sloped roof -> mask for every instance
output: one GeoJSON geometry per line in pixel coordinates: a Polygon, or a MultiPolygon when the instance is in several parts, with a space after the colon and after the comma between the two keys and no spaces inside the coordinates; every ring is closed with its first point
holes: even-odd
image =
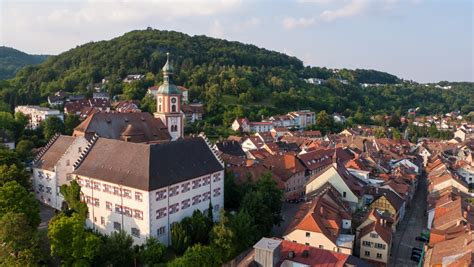
{"type": "Polygon", "coordinates": [[[388,244],[391,244],[392,236],[392,232],[390,228],[382,225],[377,221],[375,221],[362,228],[360,232],[359,237],[362,237],[374,231],[388,244]]]}
{"type": "Polygon", "coordinates": [[[54,168],[57,163],[73,142],[74,142],[75,138],[71,136],[60,135],[49,147],[39,159],[35,161],[35,167],[38,168],[51,171],[54,171],[54,168]]]}
{"type": "MultiPolygon", "coordinates": [[[[137,142],[145,142],[168,141],[171,139],[167,128],[160,119],[154,118],[151,114],[146,112],[128,113],[109,113],[99,112],[91,115],[74,129],[74,134],[77,135],[80,133],[84,135],[91,135],[96,134],[102,137],[111,139],[124,140],[124,131],[126,131],[128,126],[133,126],[133,131],[135,135],[140,131],[144,139],[137,142]]],[[[132,137],[131,142],[136,142],[132,137]]]]}
{"type": "Polygon", "coordinates": [[[98,139],[80,165],[74,172],[75,174],[123,185],[147,191],[150,191],[197,177],[223,170],[222,166],[203,139],[199,137],[193,137],[172,142],[159,144],[149,144],[133,143],[103,138],[98,139]]]}

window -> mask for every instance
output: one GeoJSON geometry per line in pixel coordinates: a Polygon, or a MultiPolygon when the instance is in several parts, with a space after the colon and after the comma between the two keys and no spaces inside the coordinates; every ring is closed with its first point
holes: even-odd
{"type": "Polygon", "coordinates": [[[82,152],[82,148],[80,147],[78,147],[78,153],[81,153],[82,152]]]}
{"type": "Polygon", "coordinates": [[[182,193],[187,192],[190,190],[190,182],[188,182],[181,185],[181,191],[182,193]]]}
{"type": "Polygon", "coordinates": [[[306,237],[310,237],[311,233],[310,235],[310,232],[306,232],[306,237]]]}
{"type": "Polygon", "coordinates": [[[215,205],[214,205],[213,209],[214,207],[214,212],[220,211],[219,210],[220,207],[219,204],[217,204],[215,205]]]}
{"type": "Polygon", "coordinates": [[[140,237],[140,230],[137,228],[133,228],[132,226],[131,231],[132,236],[139,237],[140,237]]]}
{"type": "Polygon", "coordinates": [[[193,179],[192,184],[193,184],[192,189],[196,189],[200,187],[201,185],[200,183],[201,179],[199,178],[194,180],[193,179]]]}
{"type": "Polygon", "coordinates": [[[169,210],[169,214],[171,214],[175,213],[179,211],[179,203],[175,203],[175,204],[170,205],[169,210]]]}
{"type": "Polygon", "coordinates": [[[101,225],[105,225],[105,218],[101,216],[101,225]]]}
{"type": "Polygon", "coordinates": [[[190,205],[190,199],[185,199],[187,200],[183,200],[181,203],[182,207],[181,205],[181,209],[185,209],[189,207],[190,205]]]}
{"type": "Polygon", "coordinates": [[[220,174],[218,173],[216,174],[214,174],[213,177],[213,182],[217,182],[221,180],[220,174]]]}
{"type": "Polygon", "coordinates": [[[132,194],[131,190],[125,189],[123,189],[123,196],[130,199],[132,198],[132,194]]]}
{"type": "Polygon", "coordinates": [[[161,109],[161,105],[158,105],[158,112],[161,112],[162,108],[161,109]]]}
{"type": "Polygon", "coordinates": [[[85,183],[85,187],[90,188],[91,188],[91,184],[90,180],[86,180],[85,183]]]}
{"type": "Polygon", "coordinates": [[[100,192],[100,187],[101,187],[99,182],[93,182],[94,188],[94,190],[99,190],[100,192]]]}
{"type": "Polygon", "coordinates": [[[166,229],[165,226],[161,226],[163,227],[159,227],[157,230],[157,236],[161,236],[165,234],[166,233],[166,229]]]}
{"type": "Polygon", "coordinates": [[[200,203],[201,201],[200,199],[201,195],[197,195],[193,197],[192,200],[192,205],[195,205],[200,203]]]}
{"type": "Polygon", "coordinates": [[[365,251],[364,255],[370,257],[370,251],[365,251]]]}
{"type": "Polygon", "coordinates": [[[140,201],[140,203],[143,199],[142,193],[138,192],[135,192],[135,200],[140,201]]]}
{"type": "Polygon", "coordinates": [[[132,211],[131,209],[127,207],[123,207],[124,213],[126,216],[131,217],[132,217],[132,211]]]}
{"type": "Polygon", "coordinates": [[[379,243],[375,243],[375,248],[381,249],[385,249],[386,247],[386,245],[384,244],[379,243]]]}
{"type": "Polygon", "coordinates": [[[106,209],[111,211],[112,209],[112,203],[110,202],[106,202],[106,209]]]}
{"type": "Polygon", "coordinates": [[[120,195],[120,188],[119,187],[115,187],[114,185],[113,190],[113,194],[116,195],[120,195]]]}
{"type": "Polygon", "coordinates": [[[100,202],[98,198],[93,198],[93,204],[95,207],[99,207],[100,206],[100,202]]]}
{"type": "Polygon", "coordinates": [[[109,193],[111,193],[111,186],[106,184],[104,184],[103,187],[103,191],[109,193]]]}
{"type": "Polygon", "coordinates": [[[371,247],[371,242],[367,241],[363,241],[362,244],[362,245],[367,247],[371,247]]]}
{"type": "Polygon", "coordinates": [[[382,258],[382,254],[381,253],[377,253],[376,257],[378,258],[376,259],[381,259],[382,258]]]}
{"type": "Polygon", "coordinates": [[[169,196],[171,197],[175,196],[179,194],[179,186],[173,186],[175,187],[171,187],[169,190],[169,196]]]}
{"type": "Polygon", "coordinates": [[[214,192],[213,197],[216,197],[220,195],[221,194],[220,190],[221,192],[221,188],[216,188],[212,191],[214,192]]]}
{"type": "Polygon", "coordinates": [[[208,176],[204,178],[203,177],[203,182],[202,186],[204,186],[210,184],[211,178],[212,177],[208,176]]]}
{"type": "Polygon", "coordinates": [[[310,244],[306,242],[305,245],[309,246],[310,244]]]}
{"type": "Polygon", "coordinates": [[[51,194],[52,194],[52,188],[50,187],[46,187],[46,193],[51,194]]]}
{"type": "Polygon", "coordinates": [[[172,105],[172,112],[176,112],[176,105],[172,105]]]}
{"type": "Polygon", "coordinates": [[[117,204],[115,204],[115,212],[121,214],[122,212],[122,206],[121,206],[117,204]]]}
{"type": "Polygon", "coordinates": [[[373,238],[377,238],[380,236],[376,233],[370,233],[370,237],[373,238]]]}
{"type": "Polygon", "coordinates": [[[156,219],[160,219],[166,216],[167,215],[166,213],[166,209],[168,208],[164,207],[166,208],[161,208],[157,210],[156,211],[156,219]]]}
{"type": "Polygon", "coordinates": [[[204,192],[206,193],[202,194],[203,198],[203,201],[206,201],[210,199],[210,197],[211,193],[209,192],[204,192]]]}
{"type": "Polygon", "coordinates": [[[346,192],[343,192],[343,198],[346,198],[346,192]]]}
{"type": "Polygon", "coordinates": [[[44,186],[41,184],[38,185],[38,189],[40,192],[44,192],[44,186]]]}
{"type": "Polygon", "coordinates": [[[161,200],[166,199],[167,195],[166,194],[166,189],[158,191],[156,193],[156,201],[160,201],[161,200]]]}
{"type": "Polygon", "coordinates": [[[118,231],[121,230],[121,224],[118,222],[114,222],[114,229],[118,231]]]}
{"type": "Polygon", "coordinates": [[[319,245],[320,250],[321,249],[324,249],[324,246],[323,245],[319,245]]]}
{"type": "Polygon", "coordinates": [[[135,208],[134,213],[134,218],[136,218],[142,220],[143,220],[143,212],[139,210],[136,210],[135,208]]]}

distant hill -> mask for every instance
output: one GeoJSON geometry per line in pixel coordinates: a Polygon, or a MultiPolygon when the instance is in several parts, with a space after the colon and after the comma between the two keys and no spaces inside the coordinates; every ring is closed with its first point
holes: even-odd
{"type": "Polygon", "coordinates": [[[41,63],[49,56],[45,55],[31,55],[15,49],[10,47],[0,46],[0,79],[7,79],[15,76],[16,72],[23,67],[30,65],[35,65],[41,63]]]}
{"type": "Polygon", "coordinates": [[[295,57],[247,44],[202,36],[192,36],[178,32],[147,29],[132,31],[107,41],[92,42],[84,44],[56,56],[51,56],[41,64],[26,67],[17,72],[16,76],[0,86],[0,99],[12,107],[18,104],[38,104],[46,101],[47,96],[59,90],[92,95],[92,83],[98,83],[105,77],[109,82],[104,86],[112,96],[120,94],[125,98],[143,100],[142,103],[148,103],[144,110],[153,111],[153,101],[144,98],[148,86],[161,83],[162,79],[161,68],[166,60],[166,52],[170,52],[175,71],[174,80],[176,84],[188,87],[190,100],[198,100],[206,104],[206,125],[227,125],[237,116],[247,116],[252,119],[297,109],[325,110],[329,113],[336,112],[359,118],[361,113],[368,115],[380,114],[403,113],[410,108],[419,107],[425,113],[446,112],[454,110],[468,111],[473,109],[472,84],[459,85],[448,91],[403,80],[391,74],[374,70],[329,69],[322,67],[304,66],[301,60],[295,57]],[[146,74],[145,81],[129,84],[123,84],[122,79],[129,74],[146,74]],[[304,78],[320,78],[328,81],[320,86],[306,83],[304,78]],[[360,83],[382,84],[378,86],[361,87],[360,83]]]}

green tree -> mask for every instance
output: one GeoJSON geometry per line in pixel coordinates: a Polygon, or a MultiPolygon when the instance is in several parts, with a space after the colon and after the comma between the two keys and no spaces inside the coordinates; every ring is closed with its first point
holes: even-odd
{"type": "Polygon", "coordinates": [[[79,116],[74,114],[69,114],[65,116],[64,126],[65,128],[64,133],[67,135],[72,135],[75,127],[76,128],[79,125],[81,121],[79,116]]]}
{"type": "Polygon", "coordinates": [[[140,253],[140,257],[142,262],[149,266],[152,266],[161,262],[162,262],[166,253],[166,246],[158,242],[155,238],[151,237],[148,237],[143,247],[143,248],[140,253]]]}
{"type": "Polygon", "coordinates": [[[187,249],[183,256],[176,259],[168,264],[169,267],[184,267],[205,266],[214,267],[221,266],[222,262],[220,262],[216,254],[215,249],[209,246],[205,246],[201,244],[196,244],[187,249]]]}
{"type": "Polygon", "coordinates": [[[321,110],[317,115],[316,120],[316,125],[319,130],[324,134],[330,131],[332,128],[334,124],[334,121],[332,117],[327,114],[325,110],[321,110]]]}
{"type": "Polygon", "coordinates": [[[23,139],[18,142],[15,149],[19,156],[24,160],[28,160],[32,158],[32,150],[35,146],[35,145],[31,140],[23,139]]]}
{"type": "Polygon", "coordinates": [[[378,127],[374,129],[374,136],[377,138],[384,138],[388,137],[386,135],[385,129],[382,127],[378,127]]]}
{"type": "Polygon", "coordinates": [[[241,200],[241,196],[239,192],[239,189],[235,181],[233,173],[229,171],[225,171],[224,182],[224,205],[227,210],[236,210],[239,208],[241,200]]]}
{"type": "Polygon", "coordinates": [[[106,237],[100,250],[100,254],[98,262],[105,266],[133,266],[134,259],[136,256],[133,247],[133,238],[123,230],[117,232],[113,232],[110,236],[106,237]]]}
{"type": "Polygon", "coordinates": [[[181,254],[185,252],[187,248],[191,245],[191,237],[189,232],[187,228],[184,224],[183,222],[177,222],[172,225],[171,230],[171,247],[179,254],[181,254]]]}
{"type": "Polygon", "coordinates": [[[193,213],[191,217],[190,223],[191,229],[191,238],[192,244],[200,243],[202,244],[206,244],[208,243],[208,239],[209,233],[212,228],[212,221],[208,220],[210,219],[204,215],[201,211],[197,209],[193,213]]]}
{"type": "Polygon", "coordinates": [[[391,130],[392,138],[396,140],[400,140],[402,139],[402,135],[400,131],[399,130],[395,128],[391,128],[391,130]]]}
{"type": "Polygon", "coordinates": [[[28,189],[30,186],[29,178],[30,178],[29,174],[22,168],[18,168],[17,165],[9,165],[3,164],[5,165],[0,165],[0,186],[4,185],[6,183],[11,181],[15,181],[17,182],[22,186],[28,189]]]}
{"type": "Polygon", "coordinates": [[[246,210],[240,210],[237,214],[231,217],[230,226],[234,234],[234,240],[233,242],[235,247],[236,253],[240,253],[253,245],[257,240],[258,236],[258,232],[252,218],[246,210]]]}
{"type": "MultiPolygon", "coordinates": [[[[64,265],[69,266],[73,265],[78,266],[87,266],[91,264],[100,250],[101,242],[100,238],[92,233],[86,231],[84,227],[84,218],[75,213],[71,217],[61,214],[53,218],[50,222],[48,228],[48,236],[50,243],[51,251],[51,255],[59,257],[64,265]]],[[[119,257],[122,255],[114,255],[119,257]]]]}
{"type": "Polygon", "coordinates": [[[55,116],[51,116],[46,119],[46,120],[42,122],[43,132],[44,135],[47,140],[51,139],[55,134],[60,133],[58,134],[64,133],[65,129],[64,122],[59,118],[55,116]]]}
{"type": "Polygon", "coordinates": [[[40,254],[36,228],[30,226],[27,216],[21,213],[6,212],[0,219],[0,243],[2,244],[0,247],[0,266],[27,266],[36,265],[36,264],[40,258],[40,254]]]}
{"type": "Polygon", "coordinates": [[[15,181],[10,181],[3,184],[0,188],[0,217],[9,212],[20,213],[27,215],[29,225],[34,228],[38,226],[40,222],[39,209],[39,205],[35,198],[33,194],[28,192],[25,188],[15,181]]]}
{"type": "Polygon", "coordinates": [[[389,121],[388,120],[388,124],[390,127],[399,128],[401,126],[401,122],[400,117],[397,113],[395,113],[391,115],[389,121]]]}
{"type": "Polygon", "coordinates": [[[0,149],[0,165],[10,165],[23,166],[21,161],[18,155],[15,151],[4,149],[0,149]]]}
{"type": "Polygon", "coordinates": [[[215,250],[220,263],[226,262],[233,257],[235,252],[235,248],[233,242],[235,236],[231,228],[228,227],[229,221],[226,215],[224,210],[221,210],[220,215],[219,221],[212,229],[210,234],[211,244],[212,248],[215,250]]]}
{"type": "Polygon", "coordinates": [[[65,201],[67,205],[62,207],[64,211],[65,210],[70,210],[70,211],[78,213],[81,217],[85,219],[87,216],[88,212],[88,208],[86,204],[80,200],[81,188],[79,184],[78,184],[76,180],[73,180],[69,185],[65,184],[60,187],[60,191],[63,196],[65,201]]]}

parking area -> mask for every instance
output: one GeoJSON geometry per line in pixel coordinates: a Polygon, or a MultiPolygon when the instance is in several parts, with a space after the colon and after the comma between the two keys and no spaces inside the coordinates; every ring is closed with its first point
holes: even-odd
{"type": "Polygon", "coordinates": [[[417,263],[410,259],[412,248],[414,247],[423,248],[423,243],[414,239],[421,234],[422,230],[426,229],[427,219],[425,215],[426,205],[426,194],[427,194],[425,178],[422,178],[418,189],[412,201],[412,205],[407,211],[405,218],[400,224],[393,238],[392,247],[392,256],[390,260],[389,266],[397,267],[400,266],[417,266],[417,263]]]}

